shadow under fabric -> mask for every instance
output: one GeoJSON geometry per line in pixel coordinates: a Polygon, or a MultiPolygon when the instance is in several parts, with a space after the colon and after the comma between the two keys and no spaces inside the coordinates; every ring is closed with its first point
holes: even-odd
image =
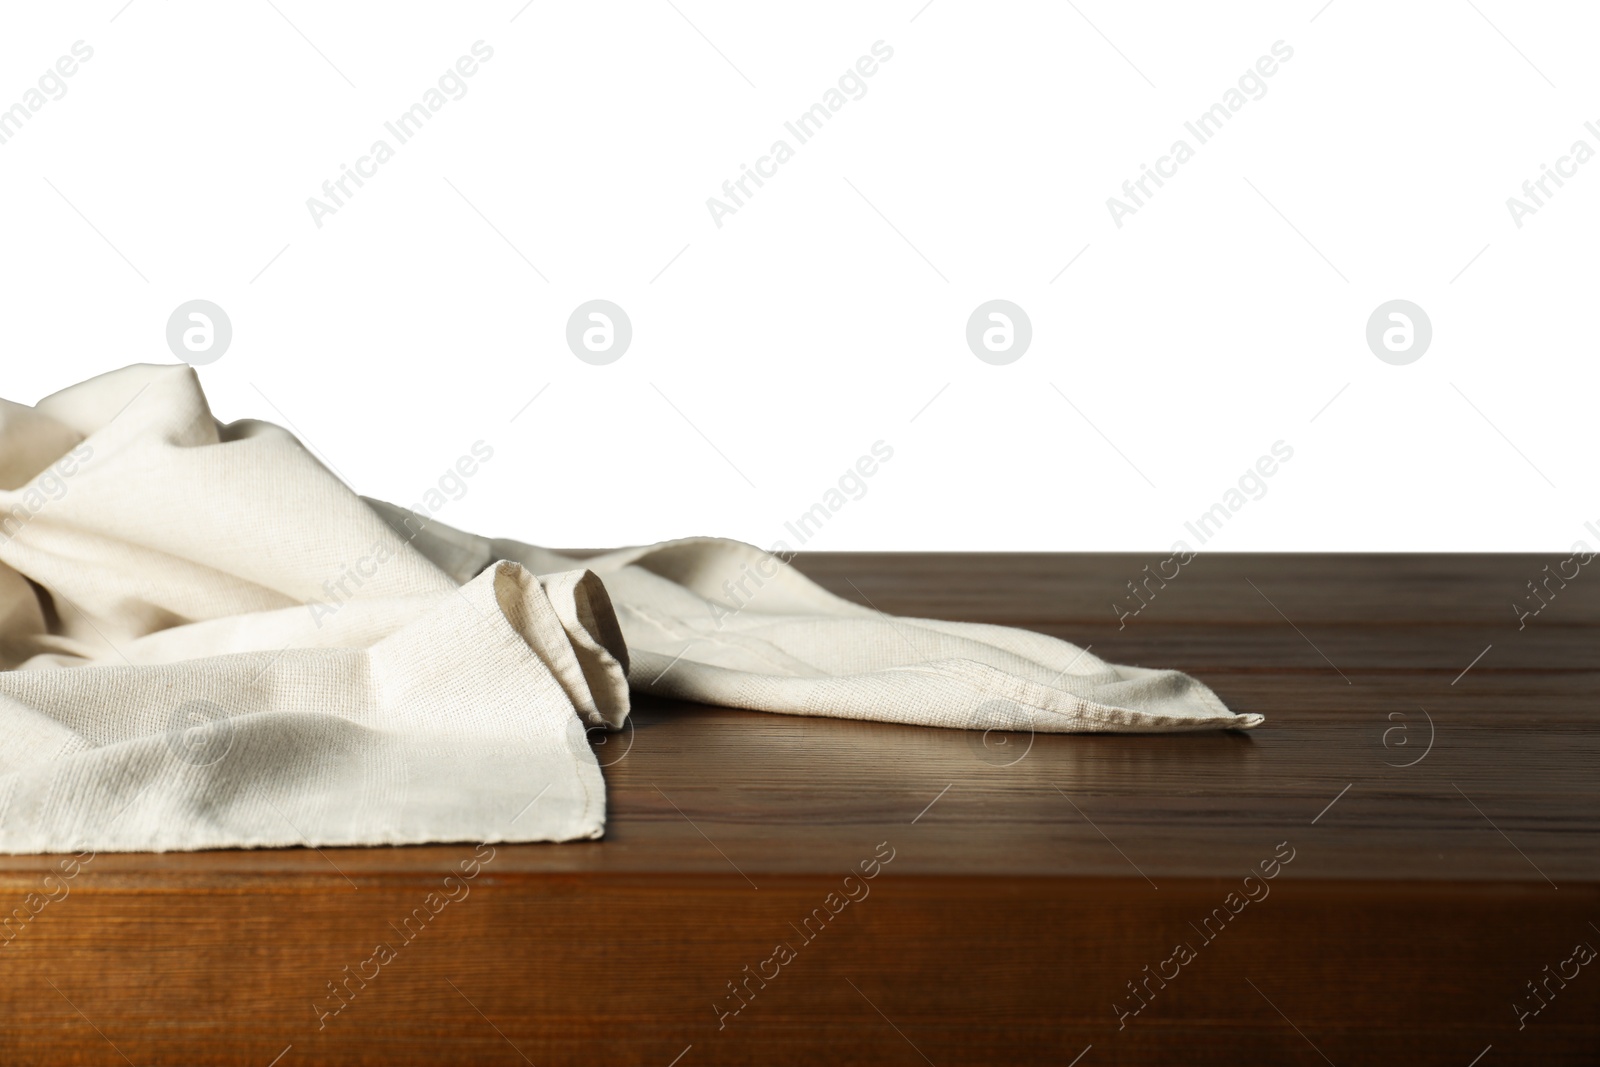
{"type": "Polygon", "coordinates": [[[1208,688],[1181,673],[1113,665],[1058,639],[1005,627],[892,617],[835,597],[757,547],[711,537],[681,540],[578,560],[519,542],[478,537],[353,493],[284,429],[259,421],[218,424],[190,367],[135,365],[86,381],[29,407],[0,400],[0,852],[151,851],[260,846],[552,841],[600,837],[606,816],[604,782],[585,729],[623,727],[630,690],[753,710],[949,727],[1012,728],[1051,732],[1153,732],[1253,728],[1262,717],[1232,714],[1208,688]],[[731,609],[724,587],[755,572],[761,583],[747,604],[731,609]]]}

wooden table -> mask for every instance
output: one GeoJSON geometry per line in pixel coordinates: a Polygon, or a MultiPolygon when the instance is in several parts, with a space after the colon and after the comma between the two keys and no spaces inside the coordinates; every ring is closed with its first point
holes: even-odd
{"type": "MultiPolygon", "coordinates": [[[[1003,737],[640,701],[633,730],[602,745],[612,812],[603,842],[495,848],[465,897],[448,904],[384,965],[363,963],[476,846],[95,856],[0,954],[0,1064],[679,1064],[1340,1064],[1600,1063],[1600,962],[1580,964],[1581,942],[1600,949],[1600,574],[1587,565],[1521,626],[1512,607],[1560,556],[1200,556],[1120,624],[1112,605],[1159,555],[814,555],[796,563],[829,587],[893,613],[1018,625],[1080,641],[1111,661],[1186,669],[1208,682],[1234,709],[1268,716],[1252,734],[1003,737]],[[337,1000],[328,987],[354,971],[376,975],[337,1000]]],[[[0,901],[37,891],[60,857],[0,857],[0,901]]]]}

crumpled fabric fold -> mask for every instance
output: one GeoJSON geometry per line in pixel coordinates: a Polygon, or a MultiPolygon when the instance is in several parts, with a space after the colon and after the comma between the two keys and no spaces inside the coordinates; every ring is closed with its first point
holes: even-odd
{"type": "Polygon", "coordinates": [[[1143,732],[1254,727],[1262,717],[1232,714],[1207,687],[1181,673],[1112,665],[1065,641],[1007,627],[891,617],[832,595],[771,554],[740,542],[698,537],[578,559],[520,542],[480,537],[352,491],[285,430],[264,421],[217,422],[191,367],[135,365],[86,381],[29,406],[0,401],[0,852],[147,851],[266,846],[555,841],[600,837],[605,825],[605,785],[586,732],[624,727],[631,690],[751,710],[987,730],[1143,732]]]}

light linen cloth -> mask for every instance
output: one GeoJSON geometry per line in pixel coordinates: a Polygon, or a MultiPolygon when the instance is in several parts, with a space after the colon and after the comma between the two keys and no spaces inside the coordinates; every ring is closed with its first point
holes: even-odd
{"type": "Polygon", "coordinates": [[[151,851],[230,847],[576,840],[603,834],[605,784],[585,731],[623,728],[630,690],[754,710],[976,729],[1143,732],[1254,727],[1262,717],[1232,714],[1205,686],[1180,673],[1113,666],[1062,640],[1004,627],[891,617],[831,595],[768,553],[738,542],[698,537],[577,560],[519,542],[477,537],[353,493],[283,429],[260,421],[216,422],[191,367],[136,365],[90,380],[28,407],[0,400],[0,852],[151,851]]]}

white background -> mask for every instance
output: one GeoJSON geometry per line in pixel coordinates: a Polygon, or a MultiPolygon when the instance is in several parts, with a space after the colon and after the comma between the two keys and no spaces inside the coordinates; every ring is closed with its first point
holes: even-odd
{"type": "Polygon", "coordinates": [[[173,363],[164,324],[180,302],[205,297],[231,315],[233,346],[200,372],[218,416],[287,422],[360,491],[410,505],[480,438],[496,452],[440,521],[553,546],[606,546],[712,532],[769,546],[879,439],[895,454],[807,548],[1164,550],[1279,439],[1295,455],[1207,547],[1231,550],[1565,550],[1594,521],[1595,249],[1600,160],[1589,163],[1518,229],[1505,202],[1600,121],[1599,14],[1592,5],[1443,2],[974,4],[960,1],[755,5],[704,0],[335,6],[288,1],[6,5],[0,37],[0,108],[15,104],[80,39],[95,55],[0,150],[4,397],[25,402],[131,362],[173,363]],[[495,53],[409,144],[318,229],[305,202],[356,158],[480,39],[495,53]],[[583,364],[565,346],[567,316],[596,296],[618,302],[633,319],[633,347],[608,367],[583,364]],[[1367,316],[1394,297],[1416,301],[1432,317],[1433,346],[1407,367],[1380,363],[1364,342],[1367,316]],[[1027,309],[1035,337],[1017,363],[988,366],[966,348],[965,323],[977,304],[998,296],[1027,309]],[[1280,39],[1294,54],[1213,141],[1199,146],[1184,130],[1280,39]],[[894,55],[807,145],[783,130],[880,39],[894,55]],[[1196,156],[1119,230],[1105,201],[1182,136],[1196,156]],[[718,229],[705,202],[781,137],[796,156],[718,229]]]}

